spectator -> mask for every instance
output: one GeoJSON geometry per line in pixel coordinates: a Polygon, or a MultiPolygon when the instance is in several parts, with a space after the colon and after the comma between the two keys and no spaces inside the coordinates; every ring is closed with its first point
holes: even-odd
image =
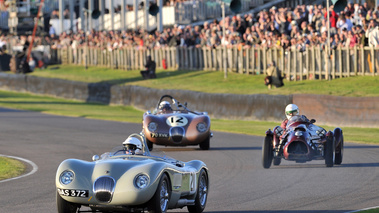
{"type": "Polygon", "coordinates": [[[146,60],[145,69],[145,70],[140,72],[143,78],[146,79],[156,78],[156,72],[155,74],[156,67],[156,63],[151,58],[151,56],[147,56],[146,60]]]}
{"type": "MultiPolygon", "coordinates": [[[[337,33],[337,28],[336,24],[338,19],[338,15],[337,14],[334,10],[334,6],[332,6],[334,5],[330,6],[328,13],[329,11],[330,28],[331,26],[330,31],[330,32],[334,34],[337,33]]],[[[324,19],[327,19],[327,14],[325,11],[324,19]]]]}
{"type": "Polygon", "coordinates": [[[279,87],[284,86],[283,79],[283,78],[280,71],[277,67],[275,61],[273,61],[266,70],[266,72],[265,85],[268,86],[268,89],[271,89],[273,84],[275,87],[279,87]]]}
{"type": "Polygon", "coordinates": [[[370,47],[378,47],[379,43],[379,29],[375,20],[371,19],[369,24],[368,29],[366,32],[366,36],[368,39],[368,43],[370,47]]]}
{"type": "Polygon", "coordinates": [[[54,27],[50,24],[49,27],[49,34],[51,38],[54,38],[56,36],[56,32],[54,27]]]}
{"type": "Polygon", "coordinates": [[[53,10],[50,17],[52,19],[59,19],[59,14],[58,10],[53,10]]]}

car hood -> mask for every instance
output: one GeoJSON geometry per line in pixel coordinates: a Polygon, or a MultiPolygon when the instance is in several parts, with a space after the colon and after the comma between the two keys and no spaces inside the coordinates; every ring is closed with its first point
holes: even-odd
{"type": "Polygon", "coordinates": [[[167,168],[167,163],[162,160],[146,157],[120,157],[114,158],[104,159],[92,162],[82,160],[74,159],[68,159],[62,162],[59,167],[57,171],[57,179],[61,173],[66,170],[70,170],[73,171],[76,177],[79,177],[91,182],[95,181],[98,177],[105,176],[111,176],[116,180],[125,177],[125,175],[133,177],[139,173],[143,173],[147,174],[153,178],[153,179],[158,176],[162,169],[167,168]]]}

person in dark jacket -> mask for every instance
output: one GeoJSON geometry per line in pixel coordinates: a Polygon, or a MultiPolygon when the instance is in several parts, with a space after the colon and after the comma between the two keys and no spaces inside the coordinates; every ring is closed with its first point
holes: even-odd
{"type": "Polygon", "coordinates": [[[156,62],[152,60],[150,54],[146,59],[145,70],[141,71],[141,74],[144,79],[147,79],[156,78],[155,69],[156,71],[156,62]]]}

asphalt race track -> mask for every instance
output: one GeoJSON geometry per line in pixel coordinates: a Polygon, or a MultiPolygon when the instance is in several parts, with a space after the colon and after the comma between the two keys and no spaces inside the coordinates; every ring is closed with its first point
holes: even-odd
{"type": "MultiPolygon", "coordinates": [[[[211,140],[211,149],[207,151],[198,150],[198,146],[178,148],[155,146],[154,151],[164,152],[168,155],[179,160],[186,161],[197,159],[204,161],[210,169],[210,192],[205,212],[241,213],[256,212],[304,213],[325,212],[347,212],[379,205],[379,146],[346,143],[343,161],[342,165],[330,168],[326,168],[323,161],[314,161],[302,164],[285,161],[279,166],[273,166],[269,169],[263,169],[261,162],[261,148],[263,137],[258,137],[218,132],[214,132],[214,136],[211,140]]],[[[130,133],[141,132],[141,124],[135,124],[55,116],[31,112],[12,110],[0,108],[0,154],[24,158],[33,162],[39,167],[36,172],[28,176],[13,180],[0,183],[0,213],[44,213],[57,212],[55,201],[55,173],[60,162],[68,158],[76,158],[88,160],[95,154],[101,154],[122,143],[130,133]]],[[[168,212],[187,212],[186,208],[168,212]]],[[[28,170],[33,170],[29,165],[28,170]]]]}

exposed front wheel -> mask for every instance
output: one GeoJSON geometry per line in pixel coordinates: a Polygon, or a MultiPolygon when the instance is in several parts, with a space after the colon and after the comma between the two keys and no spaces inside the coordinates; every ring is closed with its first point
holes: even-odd
{"type": "Polygon", "coordinates": [[[209,183],[208,176],[204,169],[203,168],[200,172],[199,176],[199,180],[196,197],[195,200],[195,205],[191,206],[187,206],[188,211],[191,213],[202,213],[205,208],[207,200],[208,195],[209,183]]]}
{"type": "Polygon", "coordinates": [[[269,136],[267,135],[264,140],[262,148],[262,164],[265,169],[270,168],[270,167],[272,163],[273,157],[273,153],[272,136],[269,136]]]}
{"type": "Polygon", "coordinates": [[[205,150],[209,150],[210,146],[210,136],[208,136],[204,141],[199,144],[200,149],[205,150]]]}
{"type": "Polygon", "coordinates": [[[273,161],[273,165],[277,166],[280,165],[281,161],[281,158],[274,158],[273,161]]]}
{"type": "Polygon", "coordinates": [[[76,213],[78,209],[78,206],[65,200],[60,196],[58,192],[57,192],[56,196],[56,200],[58,213],[76,213]]]}
{"type": "Polygon", "coordinates": [[[332,137],[327,137],[325,147],[325,163],[327,167],[333,167],[334,163],[334,138],[332,137]]]}
{"type": "Polygon", "coordinates": [[[153,143],[150,141],[146,139],[146,143],[148,147],[149,151],[152,151],[153,147],[153,143]]]}
{"type": "Polygon", "coordinates": [[[343,159],[344,145],[344,140],[343,135],[341,130],[341,134],[339,138],[340,140],[338,144],[338,146],[336,146],[335,155],[335,163],[336,165],[340,165],[341,164],[343,159]]]}
{"type": "Polygon", "coordinates": [[[158,187],[154,195],[150,201],[149,202],[149,212],[152,213],[163,213],[167,212],[170,195],[170,185],[169,180],[166,174],[163,174],[158,185],[158,187]]]}

